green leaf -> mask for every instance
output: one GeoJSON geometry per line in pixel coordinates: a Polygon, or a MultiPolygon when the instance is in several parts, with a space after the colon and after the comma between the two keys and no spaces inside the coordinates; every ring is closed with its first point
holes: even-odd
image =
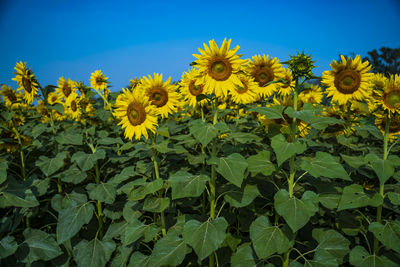
{"type": "Polygon", "coordinates": [[[57,154],[58,155],[54,158],[49,158],[45,156],[40,156],[38,160],[35,163],[36,166],[40,168],[43,173],[47,176],[49,176],[53,174],[59,170],[64,164],[64,160],[65,160],[67,156],[67,152],[64,151],[57,154]]]}
{"type": "Polygon", "coordinates": [[[189,129],[190,133],[194,136],[196,140],[202,144],[204,146],[205,146],[211,142],[218,135],[218,131],[214,126],[213,124],[208,123],[204,122],[200,119],[196,120],[190,121],[189,125],[189,129]]]}
{"type": "Polygon", "coordinates": [[[35,178],[36,179],[32,179],[31,189],[32,189],[36,196],[41,196],[47,193],[47,191],[50,185],[50,178],[39,179],[35,178]]]}
{"type": "Polygon", "coordinates": [[[277,157],[278,166],[279,166],[288,159],[297,153],[298,154],[299,154],[303,153],[306,149],[306,145],[301,143],[298,141],[289,143],[282,134],[278,134],[271,139],[271,145],[277,157]]]}
{"type": "Polygon", "coordinates": [[[114,238],[120,238],[125,234],[125,230],[129,223],[124,220],[120,222],[115,222],[111,224],[108,228],[106,233],[103,238],[103,240],[111,240],[114,238]]]}
{"type": "Polygon", "coordinates": [[[363,156],[349,156],[344,154],[340,154],[344,161],[350,166],[356,169],[360,168],[361,166],[365,165],[364,159],[363,156]]]}
{"type": "Polygon", "coordinates": [[[282,254],[288,250],[291,246],[289,240],[283,232],[278,226],[274,226],[270,225],[268,218],[264,216],[260,216],[254,221],[252,223],[250,227],[250,237],[252,241],[255,251],[259,259],[264,259],[275,253],[282,254]]]}
{"type": "Polygon", "coordinates": [[[82,171],[86,171],[90,170],[99,159],[104,159],[106,155],[105,151],[100,149],[95,152],[96,153],[91,154],[87,154],[81,151],[76,152],[72,157],[71,160],[72,162],[76,162],[82,171]]]}
{"type": "Polygon", "coordinates": [[[32,130],[32,135],[35,139],[48,129],[48,124],[45,124],[42,123],[35,125],[32,130]]]}
{"type": "Polygon", "coordinates": [[[400,194],[395,192],[388,192],[387,194],[389,199],[393,205],[400,205],[400,194]]]}
{"type": "Polygon", "coordinates": [[[327,257],[328,259],[332,258],[336,259],[338,263],[342,263],[343,259],[350,251],[349,247],[350,241],[348,240],[339,233],[333,230],[329,229],[328,230],[324,229],[315,229],[311,232],[313,237],[318,243],[318,247],[317,245],[314,258],[318,258],[322,259],[327,257]]]}
{"type": "Polygon", "coordinates": [[[5,236],[0,242],[0,259],[2,259],[6,258],[11,255],[15,253],[18,247],[18,244],[13,236],[5,236]]]}
{"type": "Polygon", "coordinates": [[[376,238],[387,248],[392,249],[398,253],[400,253],[400,222],[396,221],[392,221],[394,222],[386,222],[385,226],[380,223],[376,222],[371,223],[368,230],[373,233],[376,238]]]}
{"type": "Polygon", "coordinates": [[[269,119],[284,119],[282,113],[285,107],[280,105],[273,105],[275,106],[267,107],[253,107],[248,110],[248,111],[252,112],[256,112],[267,117],[269,119]]]}
{"type": "Polygon", "coordinates": [[[39,203],[30,188],[26,187],[26,185],[19,182],[13,179],[8,179],[8,185],[5,190],[1,192],[0,197],[0,208],[11,207],[19,207],[26,208],[39,206],[39,203]]]}
{"type": "Polygon", "coordinates": [[[398,266],[398,265],[394,263],[384,256],[378,256],[374,254],[370,255],[362,246],[355,246],[350,253],[350,258],[349,263],[357,267],[394,267],[398,266]]]}
{"type": "Polygon", "coordinates": [[[318,196],[314,192],[310,191],[306,191],[300,200],[295,197],[290,198],[289,194],[286,190],[282,189],[275,194],[274,199],[274,205],[279,215],[283,217],[288,224],[294,233],[295,232],[303,227],[315,213],[318,209],[318,196]]]}
{"type": "Polygon", "coordinates": [[[54,239],[54,237],[43,231],[30,228],[26,228],[23,233],[25,240],[20,246],[28,245],[29,249],[29,254],[21,262],[27,263],[31,263],[38,260],[42,260],[47,261],[53,259],[62,254],[62,251],[54,239]]]}
{"type": "Polygon", "coordinates": [[[58,244],[60,244],[67,240],[71,238],[76,234],[77,234],[84,224],[88,224],[93,216],[93,209],[94,211],[93,205],[89,202],[87,202],[82,204],[70,207],[71,208],[64,209],[59,212],[59,217],[56,231],[58,244]]]}
{"type": "Polygon", "coordinates": [[[91,183],[86,186],[86,189],[89,195],[90,199],[95,200],[99,200],[107,204],[111,204],[114,203],[116,195],[116,191],[115,186],[114,184],[105,183],[95,184],[91,183]]]}
{"type": "Polygon", "coordinates": [[[392,161],[388,159],[384,160],[380,158],[375,154],[369,153],[371,154],[369,154],[365,156],[365,160],[371,164],[371,166],[378,177],[380,184],[384,184],[394,173],[394,167],[392,161]]]}
{"type": "Polygon", "coordinates": [[[275,170],[275,166],[270,160],[270,151],[263,150],[265,151],[260,151],[258,154],[251,156],[247,159],[248,165],[248,170],[250,171],[251,175],[251,176],[255,176],[256,174],[261,173],[266,176],[268,176],[272,174],[275,170]]]}
{"type": "Polygon", "coordinates": [[[172,198],[173,200],[181,198],[190,197],[197,197],[201,195],[205,188],[206,183],[211,179],[206,175],[202,174],[198,175],[194,175],[186,171],[181,170],[170,176],[169,180],[171,181],[172,193],[172,198]]]}
{"type": "Polygon", "coordinates": [[[319,202],[325,207],[329,209],[337,209],[341,196],[340,194],[328,193],[320,193],[318,199],[319,197],[319,202]]]}
{"type": "Polygon", "coordinates": [[[64,133],[60,134],[55,138],[56,142],[62,145],[82,145],[83,143],[83,138],[81,134],[75,133],[64,133]]]}
{"type": "Polygon", "coordinates": [[[238,143],[243,144],[249,144],[254,142],[256,143],[261,141],[262,139],[258,136],[254,134],[250,133],[242,132],[231,132],[233,133],[229,133],[228,138],[230,140],[232,139],[238,143]]]}
{"type": "Polygon", "coordinates": [[[144,198],[149,194],[152,194],[156,192],[162,188],[163,184],[163,180],[161,179],[157,179],[154,181],[149,183],[145,183],[145,185],[139,187],[132,190],[129,195],[129,200],[133,200],[135,201],[140,200],[144,198]]]}
{"type": "Polygon", "coordinates": [[[231,204],[233,207],[238,208],[247,206],[252,203],[255,198],[260,195],[260,193],[256,185],[252,185],[248,184],[246,185],[245,185],[244,189],[234,188],[227,193],[224,197],[225,201],[231,204]]]}
{"type": "Polygon", "coordinates": [[[226,231],[228,224],[224,217],[220,217],[211,221],[207,221],[202,223],[196,220],[191,220],[185,223],[183,234],[183,238],[185,242],[191,246],[195,251],[199,259],[199,260],[203,260],[220,247],[226,236],[226,231]]]}
{"type": "Polygon", "coordinates": [[[142,267],[147,266],[149,260],[149,256],[147,256],[137,251],[133,253],[130,258],[128,267],[142,267]]]}
{"type": "Polygon", "coordinates": [[[63,172],[62,172],[58,175],[63,182],[68,183],[78,184],[82,182],[86,179],[87,175],[87,173],[83,171],[81,171],[74,163],[70,168],[63,172]]]}
{"type": "Polygon", "coordinates": [[[148,265],[156,267],[168,265],[172,266],[176,266],[182,263],[188,251],[186,244],[183,239],[179,238],[177,234],[173,231],[169,231],[166,236],[157,241],[155,245],[149,260],[148,265]]]}
{"type": "Polygon", "coordinates": [[[253,252],[249,243],[244,243],[246,244],[241,245],[231,257],[231,266],[234,267],[255,267],[256,265],[253,256],[253,252]]]}
{"type": "Polygon", "coordinates": [[[107,181],[107,183],[111,184],[115,184],[118,185],[130,178],[134,177],[136,175],[135,168],[134,166],[128,166],[130,167],[125,167],[120,173],[114,176],[114,177],[107,181]]]}
{"type": "Polygon", "coordinates": [[[7,171],[8,165],[7,161],[5,161],[0,163],[0,184],[1,184],[6,181],[7,177],[7,171]]]}
{"type": "Polygon", "coordinates": [[[93,267],[98,267],[105,266],[110,259],[112,254],[116,247],[115,243],[110,240],[99,240],[96,238],[89,242],[85,240],[80,241],[74,248],[73,253],[74,259],[78,266],[93,267]]]}
{"type": "Polygon", "coordinates": [[[123,244],[127,246],[128,245],[136,241],[142,236],[144,232],[149,226],[144,224],[140,221],[137,219],[133,219],[135,220],[130,221],[128,225],[125,228],[125,232],[123,236],[123,244]]]}
{"type": "Polygon", "coordinates": [[[248,165],[248,164],[245,158],[241,155],[237,153],[233,153],[235,154],[232,154],[227,157],[223,157],[219,159],[219,161],[218,165],[216,169],[218,173],[219,173],[226,179],[233,184],[239,187],[241,187],[242,182],[244,178],[244,173],[248,165]]]}
{"type": "Polygon", "coordinates": [[[48,105],[47,107],[51,109],[53,109],[60,113],[60,114],[64,114],[64,106],[62,104],[58,103],[54,105],[48,105]]]}
{"type": "Polygon", "coordinates": [[[331,178],[342,178],[340,179],[351,181],[350,177],[344,169],[342,165],[336,161],[334,157],[327,153],[318,151],[315,158],[303,158],[300,167],[304,170],[309,172],[313,177],[317,178],[321,176],[331,178]]]}
{"type": "Polygon", "coordinates": [[[144,200],[143,209],[143,210],[152,212],[156,212],[158,213],[163,211],[167,208],[168,208],[170,203],[170,199],[168,198],[161,198],[153,197],[149,197],[144,200]]]}
{"type": "Polygon", "coordinates": [[[126,200],[123,210],[123,217],[128,221],[139,218],[141,216],[141,212],[136,208],[135,207],[137,204],[137,202],[129,200],[127,202],[126,200]]]}
{"type": "Polygon", "coordinates": [[[110,267],[120,267],[127,266],[130,256],[133,250],[133,248],[132,247],[128,247],[121,245],[120,244],[117,248],[116,253],[114,253],[114,257],[113,257],[111,262],[110,267]]]}
{"type": "Polygon", "coordinates": [[[109,137],[104,137],[102,138],[98,140],[97,139],[97,144],[104,145],[114,145],[119,144],[123,145],[124,143],[120,137],[115,138],[109,137]]]}
{"type": "Polygon", "coordinates": [[[383,199],[370,198],[364,191],[362,186],[358,184],[353,184],[345,187],[343,191],[342,196],[339,203],[338,211],[355,208],[358,208],[367,206],[371,205],[372,206],[377,206],[381,204],[383,200],[383,199]]]}

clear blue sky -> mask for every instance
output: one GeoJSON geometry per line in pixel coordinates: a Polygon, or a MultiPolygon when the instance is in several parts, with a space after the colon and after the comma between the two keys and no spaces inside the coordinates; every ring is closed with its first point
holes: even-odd
{"type": "Polygon", "coordinates": [[[63,1],[59,0],[43,1],[0,0],[0,82],[16,87],[16,83],[12,80],[15,63],[20,61],[27,62],[29,67],[33,69],[42,85],[55,84],[60,76],[83,81],[88,85],[91,72],[100,68],[108,77],[114,90],[120,90],[129,83],[129,79],[159,72],[175,80],[179,80],[183,71],[189,69],[189,63],[196,59],[192,56],[203,43],[215,38],[219,46],[225,37],[232,39],[232,46],[240,45],[239,53],[245,58],[264,53],[278,58],[282,61],[287,60],[289,54],[293,54],[297,51],[309,51],[317,61],[315,73],[319,75],[328,68],[331,59],[337,59],[339,54],[359,53],[365,55],[367,51],[384,46],[395,48],[400,46],[400,0],[352,0],[286,1],[145,1],[63,1]]]}

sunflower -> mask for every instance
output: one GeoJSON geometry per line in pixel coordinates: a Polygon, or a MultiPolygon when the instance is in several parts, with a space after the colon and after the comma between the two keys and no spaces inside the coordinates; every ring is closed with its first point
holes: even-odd
{"type": "Polygon", "coordinates": [[[372,88],[371,94],[369,99],[367,99],[368,107],[370,112],[373,112],[377,110],[379,106],[378,103],[380,101],[376,101],[378,100],[382,97],[382,93],[384,92],[385,85],[388,80],[389,79],[382,74],[380,73],[374,73],[371,80],[370,81],[372,88]]]}
{"type": "Polygon", "coordinates": [[[60,96],[55,92],[50,92],[48,95],[47,100],[48,104],[53,105],[58,104],[56,103],[62,104],[62,102],[60,96]]]}
{"type": "Polygon", "coordinates": [[[330,65],[332,69],[331,71],[324,71],[322,75],[322,81],[321,83],[327,86],[326,92],[328,96],[332,96],[332,101],[337,101],[340,105],[345,104],[352,99],[361,101],[369,98],[371,85],[370,81],[374,75],[369,72],[371,68],[368,61],[362,62],[359,54],[353,59],[349,57],[347,59],[341,54],[341,63],[333,60],[330,65]]]}
{"type": "Polygon", "coordinates": [[[181,104],[180,101],[179,95],[176,91],[179,85],[171,84],[171,76],[163,83],[162,74],[154,73],[154,79],[149,74],[149,78],[145,77],[141,80],[141,85],[138,87],[140,92],[149,98],[148,99],[153,106],[155,106],[156,111],[160,114],[162,118],[167,118],[169,114],[171,114],[177,111],[178,107],[181,104]]]}
{"type": "Polygon", "coordinates": [[[21,114],[15,114],[12,119],[14,127],[15,126],[21,126],[25,124],[26,118],[21,114]]]}
{"type": "Polygon", "coordinates": [[[390,118],[391,117],[396,113],[400,113],[400,75],[395,74],[397,75],[391,75],[389,80],[386,81],[384,91],[379,93],[380,97],[377,98],[377,104],[383,108],[383,110],[387,110],[390,118]]]}
{"type": "Polygon", "coordinates": [[[0,95],[2,95],[5,103],[6,107],[13,109],[23,108],[25,106],[22,102],[23,98],[23,94],[15,91],[11,88],[11,86],[2,85],[2,87],[0,91],[0,95]]]}
{"type": "Polygon", "coordinates": [[[323,93],[321,88],[317,85],[310,85],[310,89],[305,90],[300,93],[299,96],[299,100],[303,103],[310,103],[314,105],[316,105],[321,104],[323,97],[323,93]]]}
{"type": "Polygon", "coordinates": [[[65,105],[64,103],[65,114],[72,119],[76,121],[79,121],[82,114],[80,102],[80,98],[79,98],[77,93],[76,92],[72,92],[66,100],[65,105]]]}
{"type": "Polygon", "coordinates": [[[289,69],[285,69],[283,79],[287,81],[284,83],[278,83],[277,86],[278,93],[282,96],[286,96],[292,94],[290,93],[294,91],[295,83],[291,70],[288,68],[289,69]]]}
{"type": "Polygon", "coordinates": [[[69,77],[67,81],[64,77],[60,77],[58,81],[57,82],[58,86],[55,91],[59,96],[65,99],[67,99],[70,95],[76,91],[76,88],[74,87],[74,83],[69,77]]]}
{"type": "Polygon", "coordinates": [[[46,105],[46,104],[43,100],[39,100],[37,105],[36,108],[37,113],[40,114],[40,119],[42,123],[45,123],[49,121],[50,119],[50,112],[46,105]]]}
{"type": "Polygon", "coordinates": [[[238,76],[243,85],[244,86],[236,85],[229,90],[229,91],[232,96],[232,101],[237,104],[247,104],[252,103],[256,101],[258,96],[257,91],[258,93],[258,85],[254,80],[252,77],[248,76],[242,74],[238,76]]]}
{"type": "MultiPolygon", "coordinates": [[[[392,116],[390,119],[389,131],[388,136],[390,142],[393,144],[400,135],[400,115],[397,114],[396,116],[392,116]]],[[[376,118],[375,120],[375,124],[381,132],[383,136],[385,133],[386,120],[387,118],[386,114],[385,114],[381,112],[375,114],[376,118]]]]}
{"type": "Polygon", "coordinates": [[[157,113],[156,106],[151,104],[150,100],[142,95],[141,92],[136,90],[132,92],[128,89],[123,89],[123,93],[120,94],[117,98],[115,105],[117,107],[114,112],[115,117],[121,121],[117,124],[122,126],[123,130],[125,127],[125,138],[129,138],[131,141],[133,136],[138,140],[140,139],[142,135],[147,139],[148,135],[147,129],[154,133],[158,124],[157,119],[157,113]]]}
{"type": "Polygon", "coordinates": [[[243,86],[240,80],[236,75],[245,61],[239,58],[241,56],[236,54],[240,46],[237,46],[233,49],[229,49],[231,41],[230,38],[227,42],[225,37],[220,49],[217,45],[214,40],[210,40],[209,43],[210,49],[204,42],[204,49],[198,49],[201,55],[193,54],[197,59],[195,63],[201,73],[201,77],[196,81],[195,85],[204,85],[204,90],[210,93],[214,93],[217,97],[222,98],[227,97],[228,89],[232,88],[236,85],[243,86]]]}
{"type": "Polygon", "coordinates": [[[34,75],[32,71],[26,67],[26,63],[18,62],[20,63],[16,63],[16,65],[14,74],[16,74],[16,77],[11,79],[15,81],[16,81],[19,86],[18,91],[24,90],[24,98],[27,104],[31,104],[38,93],[38,84],[34,75]]]}
{"type": "Polygon", "coordinates": [[[204,99],[200,101],[197,101],[197,95],[203,94],[207,94],[207,92],[203,89],[205,89],[204,84],[197,84],[196,86],[196,82],[201,76],[201,74],[199,70],[195,69],[190,69],[189,71],[182,74],[182,78],[180,83],[178,84],[181,86],[180,91],[183,97],[185,102],[190,106],[194,108],[204,105],[207,101],[208,100],[204,99]]]}
{"type": "Polygon", "coordinates": [[[108,81],[106,80],[109,78],[104,76],[106,75],[102,74],[101,70],[96,70],[95,72],[91,74],[90,81],[91,85],[93,88],[101,91],[107,88],[108,81]]]}
{"type": "Polygon", "coordinates": [[[256,55],[252,57],[252,58],[247,65],[245,69],[248,74],[258,83],[259,87],[259,92],[262,97],[268,97],[274,94],[277,90],[278,84],[274,83],[264,86],[268,83],[272,81],[276,81],[279,79],[284,78],[285,74],[285,70],[284,69],[277,58],[273,58],[268,55],[266,56],[256,55]]]}
{"type": "Polygon", "coordinates": [[[76,82],[75,80],[74,85],[74,86],[80,94],[80,98],[84,98],[86,97],[86,93],[90,90],[88,87],[86,87],[82,81],[81,81],[76,82]]]}

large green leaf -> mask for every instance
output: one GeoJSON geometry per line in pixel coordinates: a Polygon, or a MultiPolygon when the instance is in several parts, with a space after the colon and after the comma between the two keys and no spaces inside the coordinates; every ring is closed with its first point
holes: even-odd
{"type": "Polygon", "coordinates": [[[107,230],[106,234],[104,235],[103,240],[108,240],[106,239],[112,240],[113,238],[117,238],[121,239],[121,235],[122,237],[125,233],[125,230],[128,225],[128,222],[124,220],[123,221],[111,223],[107,230]]]}
{"type": "Polygon", "coordinates": [[[144,185],[139,186],[139,187],[132,190],[129,195],[129,200],[134,200],[134,201],[143,199],[144,198],[149,194],[152,194],[156,192],[162,188],[163,184],[163,180],[161,179],[157,179],[154,181],[149,183],[145,183],[144,185]]]}
{"type": "Polygon", "coordinates": [[[137,174],[135,171],[135,167],[133,166],[128,166],[130,167],[125,167],[120,173],[114,176],[114,177],[107,181],[107,183],[116,184],[118,185],[119,184],[130,178],[135,176],[137,174]]]}
{"type": "Polygon", "coordinates": [[[115,138],[109,137],[104,137],[97,140],[97,144],[106,145],[114,145],[119,144],[123,145],[124,143],[120,137],[115,138]]]}
{"type": "Polygon", "coordinates": [[[303,170],[307,171],[316,178],[323,176],[323,177],[334,178],[339,178],[351,181],[350,177],[344,169],[342,165],[335,160],[335,158],[328,153],[317,151],[315,158],[303,158],[300,166],[303,170]]]}
{"type": "Polygon", "coordinates": [[[2,259],[6,258],[11,255],[15,253],[18,247],[18,244],[13,236],[6,236],[0,240],[0,259],[2,259]]]}
{"type": "Polygon", "coordinates": [[[318,196],[314,192],[310,191],[306,191],[300,200],[295,197],[290,198],[289,194],[286,190],[282,189],[275,194],[274,199],[274,204],[275,208],[279,215],[283,217],[288,224],[294,233],[295,232],[303,227],[315,213],[318,209],[318,196]]]}
{"type": "Polygon", "coordinates": [[[128,262],[131,254],[134,248],[121,245],[118,245],[116,251],[116,253],[114,253],[114,257],[113,257],[111,262],[110,267],[124,267],[128,265],[128,262]]]}
{"type": "Polygon", "coordinates": [[[86,186],[86,189],[89,195],[90,199],[95,200],[100,200],[100,201],[105,203],[110,204],[114,203],[116,195],[116,189],[114,184],[105,183],[95,184],[91,183],[86,186]]]}
{"type": "Polygon", "coordinates": [[[387,248],[392,249],[398,253],[400,253],[400,222],[396,221],[392,221],[394,222],[386,222],[385,226],[380,223],[376,222],[371,223],[368,230],[373,233],[376,238],[387,248]]]}
{"type": "Polygon", "coordinates": [[[39,203],[36,198],[31,189],[26,186],[26,184],[21,183],[13,179],[8,179],[8,184],[5,190],[1,192],[0,197],[0,208],[11,207],[20,207],[24,208],[35,207],[39,205],[39,203]]]}
{"type": "Polygon", "coordinates": [[[224,198],[226,202],[230,203],[232,206],[238,208],[247,206],[252,203],[255,198],[260,195],[260,193],[256,185],[254,185],[246,184],[243,190],[236,187],[229,190],[229,193],[225,194],[224,198]]]}
{"type": "Polygon", "coordinates": [[[181,198],[190,197],[197,197],[201,195],[205,188],[206,183],[211,179],[206,175],[202,174],[194,175],[186,171],[181,170],[170,176],[169,180],[171,181],[172,193],[172,198],[173,200],[181,198]]]}
{"type": "Polygon", "coordinates": [[[299,142],[300,141],[292,142],[288,142],[282,134],[278,134],[271,139],[271,145],[277,157],[277,161],[278,165],[279,166],[288,159],[294,155],[303,153],[306,149],[306,145],[299,142]]]}
{"type": "Polygon", "coordinates": [[[194,120],[190,122],[189,126],[189,130],[191,134],[195,137],[195,139],[199,142],[204,146],[205,146],[211,142],[218,135],[218,131],[213,124],[205,122],[204,122],[200,119],[196,120],[194,120]]]}
{"type": "Polygon", "coordinates": [[[106,155],[106,152],[101,149],[96,151],[96,152],[92,154],[88,154],[84,152],[80,151],[77,152],[72,156],[71,161],[77,163],[79,167],[82,171],[86,171],[90,170],[99,159],[104,159],[106,155]]]}
{"type": "Polygon", "coordinates": [[[362,207],[369,206],[378,206],[383,203],[383,199],[381,198],[379,194],[375,194],[373,197],[369,197],[364,191],[362,186],[358,184],[353,184],[349,186],[346,186],[343,190],[343,192],[339,203],[338,210],[339,211],[349,209],[362,207]]]}
{"type": "Polygon", "coordinates": [[[36,166],[40,168],[43,173],[47,176],[49,176],[58,171],[64,164],[64,160],[65,160],[67,156],[67,152],[64,151],[57,154],[58,155],[54,158],[49,158],[45,156],[40,156],[38,160],[35,163],[36,166]]]}
{"type": "Polygon", "coordinates": [[[226,231],[228,224],[224,218],[220,217],[213,220],[209,220],[203,223],[196,220],[191,220],[185,223],[183,233],[183,237],[184,241],[192,247],[195,251],[199,259],[202,260],[207,257],[216,250],[220,247],[226,236],[226,231]]]}
{"type": "Polygon", "coordinates": [[[122,240],[124,245],[128,245],[136,241],[142,236],[144,232],[149,226],[144,224],[140,221],[137,219],[135,219],[129,222],[129,224],[125,227],[125,231],[122,240]]]}
{"type": "Polygon", "coordinates": [[[317,240],[318,244],[315,254],[314,258],[318,258],[321,259],[325,258],[328,260],[334,258],[338,263],[342,263],[343,259],[350,251],[349,247],[350,241],[348,240],[339,233],[331,229],[325,230],[327,229],[313,229],[312,234],[313,238],[317,240]]]}
{"type": "Polygon", "coordinates": [[[357,169],[366,164],[364,161],[364,160],[363,156],[351,156],[343,154],[340,154],[344,161],[350,166],[356,169],[357,169]]]}
{"type": "Polygon", "coordinates": [[[387,194],[389,199],[393,205],[400,205],[400,193],[392,192],[388,192],[387,194]]]}
{"type": "Polygon", "coordinates": [[[251,156],[247,159],[248,165],[248,169],[250,172],[252,176],[254,176],[259,173],[261,173],[266,176],[268,176],[272,174],[275,170],[275,166],[270,160],[270,151],[269,151],[263,150],[265,151],[260,151],[258,154],[251,156]]]}
{"type": "Polygon", "coordinates": [[[355,246],[350,253],[350,260],[349,258],[350,264],[351,264],[357,267],[394,267],[399,266],[390,260],[384,256],[378,256],[374,254],[370,254],[366,251],[364,247],[360,246],[355,246]]]}
{"type": "Polygon", "coordinates": [[[230,132],[228,136],[228,140],[233,140],[238,143],[243,144],[257,143],[261,141],[262,139],[258,136],[254,134],[250,133],[242,132],[230,132]]]}
{"type": "Polygon", "coordinates": [[[226,179],[233,184],[239,187],[241,187],[242,182],[244,178],[244,173],[248,165],[248,164],[245,158],[241,155],[237,153],[233,153],[235,154],[231,154],[227,157],[223,157],[219,159],[219,162],[216,169],[218,173],[219,173],[226,179]]]}
{"type": "Polygon", "coordinates": [[[145,255],[138,251],[137,251],[133,253],[130,258],[128,267],[143,267],[147,266],[148,262],[150,257],[145,255]]]}
{"type": "Polygon", "coordinates": [[[73,164],[69,169],[58,174],[58,175],[63,182],[69,183],[78,184],[85,180],[87,176],[87,173],[79,169],[76,165],[77,164],[73,164]]]}
{"type": "Polygon", "coordinates": [[[248,111],[252,112],[256,112],[267,117],[269,119],[282,119],[284,118],[282,114],[283,111],[285,107],[280,105],[273,105],[275,106],[267,107],[253,107],[248,110],[248,111]]]}
{"type": "Polygon", "coordinates": [[[64,145],[66,144],[71,145],[82,145],[83,143],[83,138],[81,134],[75,133],[61,133],[63,134],[59,134],[55,139],[57,142],[58,143],[64,145]]]}
{"type": "Polygon", "coordinates": [[[378,177],[379,180],[381,184],[383,184],[392,176],[393,176],[395,169],[391,160],[388,159],[384,160],[376,155],[371,153],[366,156],[365,155],[365,160],[371,164],[371,166],[378,177]]]}
{"type": "Polygon", "coordinates": [[[253,221],[250,227],[250,237],[252,241],[255,251],[257,255],[260,259],[264,259],[275,253],[282,254],[288,250],[291,247],[288,239],[281,229],[277,226],[272,226],[269,221],[267,217],[263,216],[259,216],[255,221],[253,221]]]}
{"type": "Polygon", "coordinates": [[[85,240],[81,240],[74,248],[73,253],[74,259],[78,266],[93,267],[100,267],[105,266],[110,259],[112,254],[116,247],[115,243],[110,240],[99,240],[96,238],[90,241],[85,240]]]}
{"type": "Polygon", "coordinates": [[[231,266],[234,267],[255,267],[256,265],[253,256],[253,252],[249,243],[245,243],[237,248],[236,252],[231,256],[231,266]]]}
{"type": "Polygon", "coordinates": [[[76,205],[66,209],[61,210],[59,213],[59,217],[56,232],[58,245],[69,239],[73,237],[81,229],[84,224],[88,224],[92,217],[94,208],[90,201],[82,204],[76,205]]]}
{"type": "Polygon", "coordinates": [[[158,213],[163,211],[167,208],[169,207],[170,202],[170,198],[166,197],[166,198],[153,197],[149,197],[144,200],[143,209],[143,210],[151,212],[156,212],[158,213]]]}
{"type": "Polygon", "coordinates": [[[182,238],[179,238],[175,231],[169,231],[166,236],[157,241],[155,245],[149,260],[148,265],[156,267],[165,265],[176,266],[182,263],[188,251],[186,244],[182,238]]]}
{"type": "Polygon", "coordinates": [[[0,184],[2,184],[5,180],[6,182],[7,176],[7,171],[8,165],[7,161],[2,161],[4,162],[0,162],[0,184]]]}
{"type": "Polygon", "coordinates": [[[31,263],[38,260],[43,260],[45,261],[53,259],[58,256],[62,254],[62,251],[55,240],[53,236],[43,231],[30,228],[26,228],[23,233],[25,240],[20,246],[22,247],[26,244],[29,248],[29,252],[27,256],[21,262],[27,263],[31,263]]]}

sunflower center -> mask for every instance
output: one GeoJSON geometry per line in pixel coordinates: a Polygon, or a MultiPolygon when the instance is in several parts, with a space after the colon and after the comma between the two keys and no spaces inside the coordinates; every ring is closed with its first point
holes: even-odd
{"type": "Polygon", "coordinates": [[[98,85],[102,85],[103,81],[104,80],[100,77],[96,78],[96,84],[98,85]]]}
{"type": "Polygon", "coordinates": [[[6,93],[6,97],[12,102],[16,101],[17,100],[17,96],[11,91],[10,91],[6,93]]]}
{"type": "Polygon", "coordinates": [[[286,82],[281,85],[281,88],[288,88],[290,85],[291,81],[291,77],[285,77],[286,82]]]}
{"type": "Polygon", "coordinates": [[[243,80],[241,80],[241,81],[243,85],[244,86],[236,86],[236,90],[238,94],[243,94],[247,92],[248,90],[248,88],[247,83],[243,80]]]}
{"type": "Polygon", "coordinates": [[[214,79],[218,81],[223,81],[228,79],[232,73],[232,67],[230,62],[226,58],[222,57],[217,57],[213,59],[212,59],[208,67],[208,74],[214,79]]]}
{"type": "Polygon", "coordinates": [[[196,96],[202,93],[203,91],[203,85],[195,85],[195,80],[192,80],[189,85],[189,90],[191,94],[191,95],[196,96]]]}
{"type": "Polygon", "coordinates": [[[130,103],[127,109],[127,116],[130,123],[134,126],[141,125],[146,119],[146,115],[145,108],[139,103],[138,103],[132,102],[134,103],[130,103]]]}
{"type": "Polygon", "coordinates": [[[53,102],[57,101],[58,97],[56,96],[52,96],[51,101],[53,102]]]}
{"type": "Polygon", "coordinates": [[[152,105],[154,105],[159,108],[160,107],[164,106],[168,101],[168,92],[163,88],[157,87],[151,89],[149,95],[149,100],[150,100],[152,105]]]}
{"type": "Polygon", "coordinates": [[[71,110],[74,112],[78,111],[77,110],[77,104],[75,100],[74,99],[71,103],[71,110]]]}
{"type": "Polygon", "coordinates": [[[398,90],[390,92],[389,92],[385,99],[387,104],[390,108],[396,108],[400,106],[400,91],[396,91],[398,90]]]}
{"type": "Polygon", "coordinates": [[[351,94],[358,90],[360,86],[361,82],[360,76],[359,73],[353,70],[342,70],[335,75],[334,84],[336,88],[340,93],[347,94],[351,94]]]}
{"type": "Polygon", "coordinates": [[[66,82],[63,86],[62,90],[65,96],[68,97],[71,93],[72,91],[70,86],[69,86],[66,82]]]}
{"type": "Polygon", "coordinates": [[[254,74],[255,81],[259,83],[259,86],[263,86],[267,83],[274,80],[275,77],[273,72],[272,69],[267,66],[257,70],[256,71],[254,74]]]}
{"type": "Polygon", "coordinates": [[[32,91],[32,85],[30,80],[24,77],[22,79],[22,83],[25,90],[29,93],[33,92],[32,91]]]}

